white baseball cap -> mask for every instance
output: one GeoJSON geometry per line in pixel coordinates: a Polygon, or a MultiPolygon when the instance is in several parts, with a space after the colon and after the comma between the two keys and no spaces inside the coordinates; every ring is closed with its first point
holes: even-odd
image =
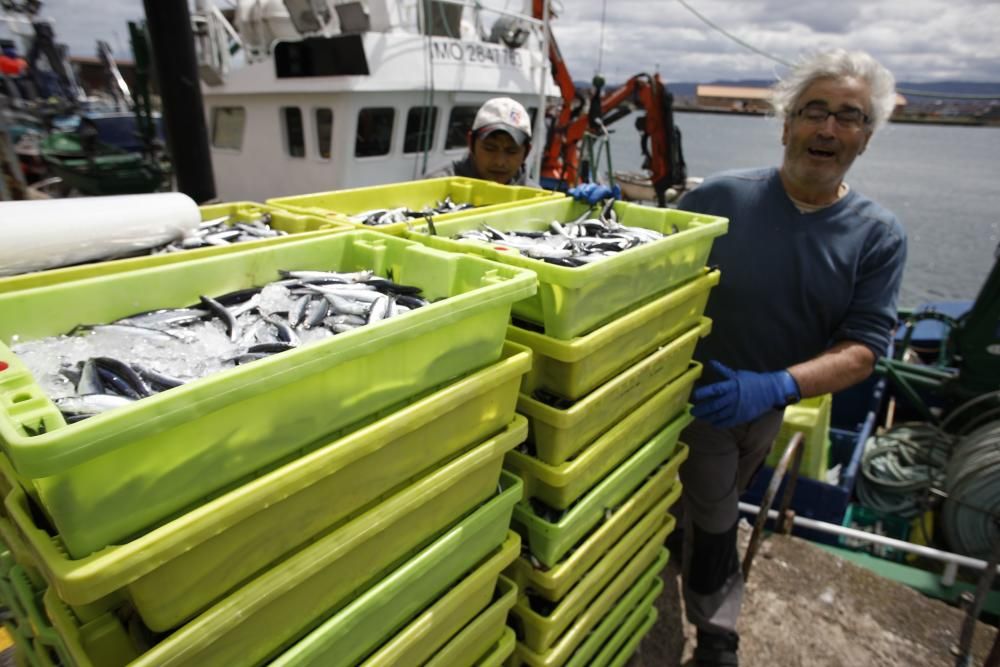
{"type": "Polygon", "coordinates": [[[471,130],[480,137],[484,137],[496,131],[503,131],[509,134],[518,145],[523,145],[531,139],[531,127],[529,115],[523,106],[518,102],[508,97],[492,98],[484,103],[477,113],[471,130]]]}

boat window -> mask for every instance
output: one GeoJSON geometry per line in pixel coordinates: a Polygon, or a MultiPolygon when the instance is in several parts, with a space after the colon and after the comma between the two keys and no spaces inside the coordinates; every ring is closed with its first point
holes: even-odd
{"type": "Polygon", "coordinates": [[[394,119],[394,109],[390,107],[375,107],[363,109],[359,112],[355,151],[356,157],[364,157],[384,155],[389,153],[391,144],[391,138],[394,119]]]}
{"type": "Polygon", "coordinates": [[[242,145],[242,139],[245,122],[245,109],[241,107],[212,107],[212,145],[216,148],[240,150],[242,145]]]}
{"type": "Polygon", "coordinates": [[[297,107],[282,107],[281,111],[284,124],[286,147],[289,156],[299,158],[305,157],[305,142],[303,120],[301,110],[297,107]]]}
{"type": "Polygon", "coordinates": [[[422,33],[426,35],[445,37],[459,40],[461,32],[461,20],[464,7],[446,1],[432,0],[424,5],[422,33]]]}
{"type": "Polygon", "coordinates": [[[332,145],[333,114],[332,109],[326,108],[317,108],[315,111],[315,117],[317,148],[318,155],[324,159],[330,159],[331,155],[332,145]]]}
{"type": "Polygon", "coordinates": [[[464,148],[468,145],[467,135],[471,128],[479,108],[478,106],[457,106],[452,109],[449,117],[445,149],[464,148]]]}
{"type": "Polygon", "coordinates": [[[433,145],[438,111],[436,107],[413,107],[408,111],[403,153],[415,153],[430,150],[433,145]]]}

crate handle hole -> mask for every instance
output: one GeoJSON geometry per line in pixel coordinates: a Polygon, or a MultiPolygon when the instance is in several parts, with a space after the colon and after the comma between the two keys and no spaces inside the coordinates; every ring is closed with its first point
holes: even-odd
{"type": "Polygon", "coordinates": [[[27,401],[32,398],[31,394],[27,393],[20,393],[12,396],[12,403],[19,403],[27,401]]]}

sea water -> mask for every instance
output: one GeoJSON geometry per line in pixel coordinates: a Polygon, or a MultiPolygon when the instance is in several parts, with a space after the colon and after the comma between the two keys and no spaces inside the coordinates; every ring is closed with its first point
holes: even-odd
{"type": "MultiPolygon", "coordinates": [[[[846,179],[852,187],[897,213],[909,237],[909,252],[899,304],[911,307],[923,302],[975,298],[995,260],[994,255],[1000,241],[1000,127],[965,127],[892,123],[878,129],[865,153],[856,160],[846,179]]],[[[725,170],[779,164],[781,160],[780,125],[774,118],[729,114],[676,113],[675,121],[681,131],[684,154],[689,176],[705,176],[725,170]]],[[[615,170],[638,170],[641,162],[638,136],[629,117],[612,126],[612,157],[615,170]]]]}

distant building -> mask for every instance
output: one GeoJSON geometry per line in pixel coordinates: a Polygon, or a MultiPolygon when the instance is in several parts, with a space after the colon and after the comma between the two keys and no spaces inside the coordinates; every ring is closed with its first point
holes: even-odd
{"type": "Polygon", "coordinates": [[[770,110],[770,89],[757,87],[746,87],[715,85],[698,85],[696,91],[696,104],[701,107],[729,111],[760,113],[764,113],[770,110]]]}
{"type": "MultiPolygon", "coordinates": [[[[766,113],[770,111],[770,88],[715,85],[698,85],[696,91],[696,105],[705,108],[737,112],[760,113],[766,113]]],[[[893,115],[899,114],[903,112],[908,101],[903,95],[896,93],[896,104],[893,115]]]]}

